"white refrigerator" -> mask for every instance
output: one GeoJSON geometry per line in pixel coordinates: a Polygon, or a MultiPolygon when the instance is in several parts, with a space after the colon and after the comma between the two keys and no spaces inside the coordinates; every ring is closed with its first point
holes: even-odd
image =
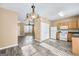
{"type": "Polygon", "coordinates": [[[61,29],[60,36],[60,40],[67,41],[68,29],[67,31],[68,27],[69,26],[61,26],[60,29],[61,29]]]}
{"type": "Polygon", "coordinates": [[[57,27],[51,27],[51,39],[56,39],[57,27]]]}

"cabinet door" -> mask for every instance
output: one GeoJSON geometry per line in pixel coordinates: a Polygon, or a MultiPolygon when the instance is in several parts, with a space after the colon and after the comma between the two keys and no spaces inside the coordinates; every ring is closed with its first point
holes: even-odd
{"type": "Polygon", "coordinates": [[[72,40],[72,33],[68,33],[68,41],[71,42],[72,40]]]}
{"type": "Polygon", "coordinates": [[[60,38],[60,32],[57,32],[56,35],[56,39],[59,40],[60,38]]]}
{"type": "Polygon", "coordinates": [[[68,22],[70,23],[68,25],[70,30],[71,29],[76,29],[77,28],[77,24],[75,19],[68,22]]]}
{"type": "Polygon", "coordinates": [[[68,26],[68,21],[62,21],[58,23],[57,26],[60,30],[61,25],[62,26],[68,26]]]}
{"type": "Polygon", "coordinates": [[[79,18],[78,20],[78,29],[79,27],[79,18]]]}
{"type": "Polygon", "coordinates": [[[79,55],[79,38],[73,37],[72,40],[72,51],[74,55],[79,55]]]}

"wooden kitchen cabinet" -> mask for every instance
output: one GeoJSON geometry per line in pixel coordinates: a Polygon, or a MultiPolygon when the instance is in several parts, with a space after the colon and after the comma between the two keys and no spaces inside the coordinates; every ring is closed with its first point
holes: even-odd
{"type": "Polygon", "coordinates": [[[57,32],[56,35],[56,39],[59,40],[60,38],[60,32],[57,32]]]}
{"type": "Polygon", "coordinates": [[[69,32],[67,37],[68,37],[67,41],[71,42],[72,40],[72,33],[69,32]]]}
{"type": "Polygon", "coordinates": [[[79,57],[79,37],[72,37],[72,52],[74,55],[78,55],[79,57]]]}
{"type": "Polygon", "coordinates": [[[58,26],[59,27],[64,26],[68,26],[69,29],[75,29],[79,28],[79,16],[74,16],[72,17],[66,18],[62,20],[61,18],[61,20],[51,21],[51,26],[58,26]]]}
{"type": "Polygon", "coordinates": [[[70,20],[68,25],[69,29],[76,29],[77,27],[77,22],[74,18],[74,20],[70,20]]]}
{"type": "MultiPolygon", "coordinates": [[[[77,20],[75,18],[74,20],[64,21],[59,22],[58,26],[59,24],[59,27],[64,26],[68,26],[69,29],[76,29],[77,27],[77,20]]],[[[79,25],[79,24],[78,23],[78,25],[79,25]]]]}
{"type": "Polygon", "coordinates": [[[60,29],[61,26],[68,26],[68,21],[62,21],[64,20],[60,21],[59,21],[57,25],[58,28],[60,29]]]}
{"type": "Polygon", "coordinates": [[[78,20],[78,30],[79,28],[79,18],[78,20]]]}

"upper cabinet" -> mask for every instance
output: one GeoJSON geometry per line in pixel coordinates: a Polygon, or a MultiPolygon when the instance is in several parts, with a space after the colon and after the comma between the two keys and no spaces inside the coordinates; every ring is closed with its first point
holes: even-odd
{"type": "Polygon", "coordinates": [[[79,27],[79,18],[78,20],[78,29],[79,27]]]}
{"type": "Polygon", "coordinates": [[[75,20],[70,20],[68,24],[69,29],[77,29],[77,20],[73,19],[75,20]]]}
{"type": "Polygon", "coordinates": [[[78,29],[79,27],[79,16],[73,16],[75,17],[71,17],[59,20],[53,21],[51,21],[51,26],[57,26],[57,27],[59,30],[61,26],[68,26],[68,29],[78,29]]]}

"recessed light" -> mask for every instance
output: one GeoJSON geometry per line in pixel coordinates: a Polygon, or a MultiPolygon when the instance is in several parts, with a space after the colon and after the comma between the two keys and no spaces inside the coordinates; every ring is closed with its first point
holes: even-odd
{"type": "Polygon", "coordinates": [[[63,12],[59,12],[58,15],[62,17],[63,15],[64,17],[64,13],[63,12]]]}

